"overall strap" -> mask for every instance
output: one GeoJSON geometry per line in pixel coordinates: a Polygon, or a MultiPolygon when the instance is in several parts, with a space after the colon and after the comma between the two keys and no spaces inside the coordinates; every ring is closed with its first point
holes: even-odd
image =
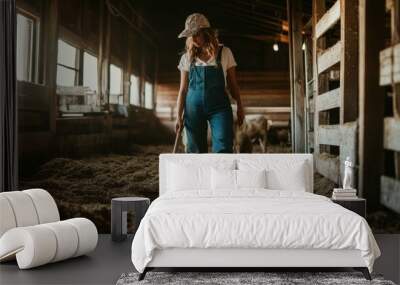
{"type": "Polygon", "coordinates": [[[195,58],[192,58],[191,62],[190,60],[190,67],[189,67],[190,69],[193,65],[194,67],[195,58]]]}

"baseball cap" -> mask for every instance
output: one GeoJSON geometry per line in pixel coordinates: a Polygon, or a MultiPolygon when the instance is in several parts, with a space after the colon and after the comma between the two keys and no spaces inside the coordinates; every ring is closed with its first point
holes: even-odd
{"type": "Polygon", "coordinates": [[[187,37],[191,36],[195,34],[202,28],[206,28],[210,27],[210,24],[208,20],[203,14],[199,13],[194,13],[190,15],[186,18],[185,24],[185,28],[178,36],[178,38],[187,37]]]}

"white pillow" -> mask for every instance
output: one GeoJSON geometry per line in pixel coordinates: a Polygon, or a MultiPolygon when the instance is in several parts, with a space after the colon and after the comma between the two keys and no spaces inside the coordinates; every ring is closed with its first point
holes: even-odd
{"type": "Polygon", "coordinates": [[[274,158],[270,157],[263,159],[251,159],[245,158],[237,160],[238,168],[240,170],[255,170],[264,169],[267,171],[266,175],[267,187],[268,189],[298,191],[307,191],[307,189],[312,189],[308,165],[306,160],[294,157],[292,158],[284,158],[278,157],[274,158]]]}
{"type": "Polygon", "coordinates": [[[197,190],[211,190],[211,168],[220,169],[235,169],[235,161],[217,161],[211,165],[207,165],[207,164],[203,162],[199,163],[194,163],[177,161],[175,162],[169,161],[166,166],[167,166],[167,191],[174,191],[197,190]]]}
{"type": "Polygon", "coordinates": [[[286,169],[283,171],[279,169],[271,169],[267,170],[267,187],[270,189],[277,190],[300,191],[306,192],[307,182],[306,165],[303,161],[302,163],[293,164],[291,168],[286,169]]]}
{"type": "Polygon", "coordinates": [[[211,168],[211,189],[215,191],[216,190],[227,190],[231,191],[235,190],[239,190],[242,188],[266,188],[266,172],[264,169],[260,170],[239,170],[219,169],[211,168]]]}
{"type": "Polygon", "coordinates": [[[236,170],[228,169],[217,169],[213,167],[211,169],[211,189],[214,190],[222,190],[220,189],[229,190],[235,190],[236,188],[236,170]]]}
{"type": "Polygon", "coordinates": [[[236,174],[237,188],[267,188],[267,180],[265,168],[261,170],[236,170],[236,174]]]}

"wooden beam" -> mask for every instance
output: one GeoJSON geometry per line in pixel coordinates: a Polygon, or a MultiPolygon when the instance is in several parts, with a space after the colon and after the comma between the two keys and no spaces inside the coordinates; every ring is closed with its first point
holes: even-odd
{"type": "Polygon", "coordinates": [[[388,117],[384,119],[384,147],[385,149],[389,149],[398,152],[400,152],[400,118],[388,117]]]}
{"type": "Polygon", "coordinates": [[[391,36],[392,40],[392,44],[396,44],[400,42],[400,5],[399,0],[392,0],[391,19],[391,29],[392,33],[391,36]]]}
{"type": "Polygon", "coordinates": [[[293,70],[294,66],[293,59],[294,55],[293,50],[293,32],[292,34],[293,27],[293,23],[291,13],[292,15],[292,11],[290,0],[287,0],[286,4],[287,6],[287,18],[289,19],[288,23],[289,29],[289,44],[288,42],[289,48],[289,70],[290,78],[289,76],[290,82],[290,104],[291,108],[290,117],[290,133],[291,149],[294,154],[295,151],[296,140],[295,133],[295,117],[294,112],[295,114],[294,103],[294,72],[293,70]]]}
{"type": "Polygon", "coordinates": [[[158,82],[159,64],[159,52],[158,48],[155,48],[155,60],[154,77],[153,94],[153,110],[155,110],[157,106],[158,102],[157,101],[157,90],[158,82]]]}
{"type": "MultiPolygon", "coordinates": [[[[313,115],[312,113],[316,112],[315,111],[315,100],[316,99],[313,98],[309,99],[309,110],[310,116],[313,115]]],[[[311,124],[310,127],[311,129],[311,124]]]]}
{"type": "Polygon", "coordinates": [[[393,83],[398,84],[400,83],[400,43],[393,46],[393,72],[393,83]]]}
{"type": "Polygon", "coordinates": [[[379,86],[379,53],[384,47],[385,13],[385,1],[379,1],[359,0],[359,71],[359,112],[359,153],[358,151],[359,162],[358,185],[360,197],[365,197],[368,201],[368,210],[375,209],[379,206],[380,195],[379,191],[380,185],[380,176],[383,168],[383,123],[385,99],[384,89],[379,86]]]}
{"type": "Polygon", "coordinates": [[[388,0],[384,1],[386,2],[386,11],[390,11],[392,9],[394,0],[388,0]]]}
{"type": "Polygon", "coordinates": [[[308,144],[309,142],[309,146],[310,150],[312,148],[314,148],[314,133],[315,132],[311,131],[309,133],[309,139],[308,144]]]}
{"type": "Polygon", "coordinates": [[[132,73],[132,59],[134,55],[132,54],[134,50],[133,47],[132,49],[133,45],[132,35],[128,35],[127,37],[128,39],[127,44],[125,48],[126,59],[124,64],[123,75],[123,101],[124,105],[129,105],[130,103],[130,92],[131,86],[130,77],[132,73]]]}
{"type": "MultiPolygon", "coordinates": [[[[312,11],[313,45],[313,63],[314,95],[314,101],[316,105],[317,97],[321,88],[325,90],[322,91],[325,92],[327,87],[327,77],[323,74],[319,75],[318,70],[318,55],[319,51],[325,48],[326,41],[324,38],[318,39],[316,36],[316,25],[325,12],[325,0],[312,0],[312,11]]],[[[315,160],[319,157],[320,153],[320,148],[317,134],[319,126],[319,117],[320,113],[315,109],[314,116],[314,158],[315,160]]],[[[322,174],[317,167],[316,168],[317,171],[322,174]]]]}
{"type": "Polygon", "coordinates": [[[323,72],[331,67],[340,61],[342,48],[342,44],[339,40],[336,44],[322,52],[321,51],[318,55],[318,74],[319,74],[323,72]]]}
{"type": "Polygon", "coordinates": [[[41,49],[43,50],[44,58],[44,82],[47,87],[48,93],[47,95],[49,99],[49,114],[50,130],[54,135],[56,132],[56,119],[58,115],[57,113],[56,82],[57,66],[58,48],[58,44],[59,6],[58,0],[45,0],[43,3],[43,18],[41,19],[44,31],[44,36],[41,49]]]}
{"type": "Polygon", "coordinates": [[[358,116],[358,70],[359,66],[358,61],[358,41],[359,37],[358,20],[359,0],[338,0],[341,1],[340,7],[341,13],[341,44],[342,46],[340,60],[341,60],[340,69],[340,106],[341,104],[340,113],[340,123],[342,124],[356,120],[358,116]]]}
{"type": "MultiPolygon", "coordinates": [[[[393,54],[393,83],[392,87],[393,91],[393,112],[395,117],[400,118],[400,58],[400,0],[393,0],[392,15],[392,34],[393,54]]],[[[396,153],[395,164],[398,165],[398,172],[396,175],[400,178],[400,153],[396,153]]]]}
{"type": "Polygon", "coordinates": [[[320,143],[321,144],[330,145],[334,145],[339,146],[341,143],[341,134],[340,125],[320,125],[318,131],[318,139],[320,143]]]}
{"type": "Polygon", "coordinates": [[[98,91],[100,98],[100,105],[104,107],[105,110],[109,110],[109,75],[110,53],[111,25],[111,16],[105,4],[104,0],[99,1],[100,9],[99,31],[98,68],[98,91]]]}
{"type": "Polygon", "coordinates": [[[333,6],[324,14],[318,22],[316,26],[316,37],[318,38],[322,36],[325,32],[333,26],[340,20],[341,14],[340,0],[337,0],[333,6]]]}
{"type": "Polygon", "coordinates": [[[316,97],[316,108],[318,112],[327,110],[339,107],[340,105],[340,90],[341,89],[337,88],[320,95],[316,97]]]}
{"type": "Polygon", "coordinates": [[[269,31],[278,33],[283,31],[282,27],[275,26],[253,17],[244,15],[242,13],[232,10],[224,10],[224,14],[225,14],[231,17],[234,17],[237,22],[242,22],[246,24],[246,25],[253,26],[259,28],[264,31],[269,31]]]}
{"type": "Polygon", "coordinates": [[[262,41],[266,41],[271,42],[275,41],[284,43],[288,43],[288,35],[282,34],[278,34],[274,35],[244,35],[244,37],[246,37],[262,41]]]}
{"type": "Polygon", "coordinates": [[[380,200],[383,205],[399,213],[400,213],[400,180],[395,179],[391,177],[385,176],[381,176],[381,189],[380,200]]]}
{"type": "Polygon", "coordinates": [[[393,49],[391,46],[381,51],[379,56],[380,62],[380,78],[379,83],[381,86],[390,85],[393,83],[393,77],[392,79],[393,71],[392,73],[393,67],[393,49]]]}
{"type": "Polygon", "coordinates": [[[290,63],[291,79],[291,83],[293,86],[292,90],[291,103],[293,115],[292,127],[293,138],[292,143],[294,146],[294,152],[299,153],[305,152],[305,118],[304,114],[305,86],[304,63],[302,46],[303,42],[302,35],[302,29],[303,25],[302,20],[302,1],[293,1],[287,0],[288,9],[289,29],[289,42],[291,58],[290,63]]]}
{"type": "MultiPolygon", "coordinates": [[[[311,115],[312,117],[315,109],[315,102],[313,94],[313,72],[312,67],[313,69],[312,56],[312,34],[313,33],[309,32],[305,34],[305,44],[304,42],[305,48],[304,52],[305,72],[305,104],[305,130],[312,130],[314,126],[311,126],[312,121],[310,117],[311,115]]],[[[313,142],[313,138],[310,139],[310,132],[305,131],[305,142],[306,152],[310,154],[312,146],[314,145],[309,142],[313,142]]],[[[311,18],[309,22],[311,23],[311,18]]],[[[310,24],[310,28],[312,27],[310,24]]]]}
{"type": "Polygon", "coordinates": [[[138,43],[140,46],[139,53],[140,54],[135,56],[140,56],[140,74],[139,79],[140,77],[139,83],[140,87],[139,88],[139,95],[140,101],[139,103],[141,107],[144,107],[145,105],[145,75],[146,61],[145,59],[146,55],[146,51],[144,42],[140,41],[142,42],[138,43]]]}
{"type": "Polygon", "coordinates": [[[241,7],[230,2],[220,2],[224,11],[230,10],[231,11],[238,13],[238,16],[241,16],[249,18],[268,25],[273,26],[283,31],[288,31],[288,22],[283,20],[280,18],[275,18],[271,20],[267,13],[258,12],[257,10],[249,10],[251,9],[241,7]]]}

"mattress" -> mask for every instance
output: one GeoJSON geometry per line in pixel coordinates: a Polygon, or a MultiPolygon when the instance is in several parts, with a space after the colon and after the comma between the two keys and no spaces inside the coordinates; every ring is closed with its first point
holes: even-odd
{"type": "Polygon", "coordinates": [[[208,194],[203,192],[191,191],[169,192],[154,200],[141,222],[133,240],[131,255],[133,264],[140,273],[153,258],[155,250],[173,248],[197,248],[201,249],[214,248],[283,249],[334,249],[359,250],[366,266],[372,272],[374,260],[381,254],[369,226],[364,218],[332,202],[329,198],[307,192],[257,189],[246,189],[246,190],[208,194]]]}

